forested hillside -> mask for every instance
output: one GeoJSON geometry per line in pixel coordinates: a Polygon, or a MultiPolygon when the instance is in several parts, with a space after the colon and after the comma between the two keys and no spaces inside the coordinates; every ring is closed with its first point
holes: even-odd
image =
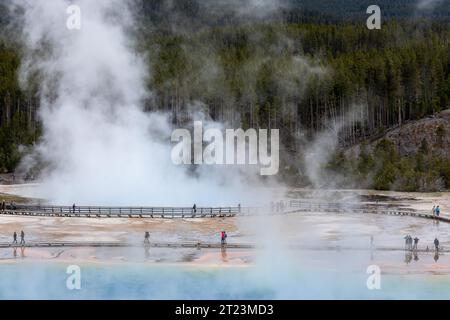
{"type": "MultiPolygon", "coordinates": [[[[301,169],[302,145],[316,134],[339,123],[343,124],[338,133],[340,147],[344,148],[382,134],[387,130],[441,111],[450,106],[450,49],[449,6],[443,6],[441,1],[434,10],[417,10],[417,1],[400,0],[379,2],[390,9],[385,11],[382,30],[367,30],[365,23],[365,2],[355,1],[311,1],[290,0],[288,5],[273,11],[260,13],[264,18],[248,18],[249,13],[240,14],[233,9],[213,10],[192,0],[174,1],[170,7],[166,1],[142,1],[139,12],[140,26],[137,33],[138,49],[148,57],[148,89],[154,93],[145,104],[147,110],[161,110],[170,112],[174,123],[180,125],[189,120],[189,111],[200,110],[215,120],[225,122],[234,127],[279,128],[283,145],[283,175],[291,182],[297,184],[308,183],[301,169]]],[[[0,42],[0,171],[13,171],[20,159],[21,146],[31,144],[39,139],[40,129],[37,113],[39,106],[36,90],[21,90],[17,78],[22,54],[15,38],[2,32],[4,38],[0,42]]],[[[0,27],[5,30],[7,16],[0,5],[0,27]]],[[[365,187],[403,188],[397,185],[375,184],[366,183],[365,187]]],[[[334,158],[333,171],[339,171],[340,167],[334,158]]]]}
{"type": "Polygon", "coordinates": [[[179,110],[196,101],[203,102],[208,113],[215,119],[241,123],[246,127],[283,127],[286,135],[294,134],[298,129],[309,130],[311,134],[324,128],[327,120],[347,117],[348,131],[343,133],[343,139],[348,142],[354,142],[362,136],[372,135],[386,128],[442,110],[449,104],[449,30],[439,25],[410,24],[392,22],[379,31],[373,32],[362,26],[350,24],[341,26],[329,25],[303,24],[282,25],[276,24],[227,28],[218,28],[199,34],[149,35],[147,46],[151,55],[150,62],[153,73],[150,86],[158,94],[150,107],[173,110],[179,110]],[[418,35],[410,38],[411,33],[418,35]]]}

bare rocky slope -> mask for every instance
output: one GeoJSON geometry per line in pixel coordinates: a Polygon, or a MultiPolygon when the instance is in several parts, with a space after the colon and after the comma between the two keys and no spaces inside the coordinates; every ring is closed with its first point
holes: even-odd
{"type": "MultiPolygon", "coordinates": [[[[396,146],[398,151],[401,156],[411,156],[417,153],[425,141],[429,151],[436,156],[445,157],[450,157],[450,108],[439,113],[419,120],[408,122],[399,127],[388,130],[382,137],[378,137],[367,141],[367,145],[368,151],[373,151],[373,148],[383,139],[387,139],[393,142],[396,146]]],[[[353,154],[355,155],[359,154],[361,144],[350,147],[346,152],[347,155],[353,154]]]]}

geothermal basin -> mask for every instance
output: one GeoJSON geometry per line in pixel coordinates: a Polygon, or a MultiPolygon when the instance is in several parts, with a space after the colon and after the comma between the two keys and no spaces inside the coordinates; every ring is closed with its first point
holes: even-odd
{"type": "MultiPolygon", "coordinates": [[[[224,218],[173,219],[103,219],[0,216],[0,243],[11,243],[13,231],[25,230],[27,242],[110,242],[127,243],[127,247],[92,247],[0,248],[0,299],[315,299],[449,299],[450,267],[450,224],[429,219],[403,216],[367,215],[343,213],[309,212],[270,216],[265,215],[224,218]],[[142,246],[144,231],[150,231],[152,243],[164,242],[177,243],[218,243],[220,230],[227,230],[229,244],[253,244],[252,248],[235,249],[227,248],[158,248],[142,246]],[[66,284],[68,266],[78,266],[81,271],[81,289],[69,290],[66,284]],[[404,238],[407,233],[420,239],[418,252],[404,251],[404,238]],[[367,285],[374,266],[380,270],[379,289],[367,285]],[[437,237],[441,244],[441,252],[435,252],[432,241],[437,237]]],[[[400,205],[422,210],[438,200],[445,214],[448,198],[448,194],[401,194],[390,193],[388,201],[396,201],[400,205]]]]}

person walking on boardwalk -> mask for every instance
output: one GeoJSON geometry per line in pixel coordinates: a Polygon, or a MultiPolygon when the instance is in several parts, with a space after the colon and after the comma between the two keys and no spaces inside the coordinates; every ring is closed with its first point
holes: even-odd
{"type": "Polygon", "coordinates": [[[433,206],[432,211],[432,215],[435,216],[436,214],[436,208],[437,207],[433,206]]]}
{"type": "Polygon", "coordinates": [[[150,234],[147,230],[145,233],[144,243],[147,244],[151,243],[150,242],[149,240],[150,238],[150,234]]]}
{"type": "Polygon", "coordinates": [[[25,244],[25,235],[23,229],[21,232],[20,238],[21,236],[21,239],[20,244],[23,245],[25,244]]]}
{"type": "Polygon", "coordinates": [[[434,243],[436,251],[440,250],[439,249],[439,240],[436,238],[435,237],[434,243]]]}
{"type": "Polygon", "coordinates": [[[15,231],[13,234],[13,244],[17,244],[17,234],[15,231]]]}
{"type": "Polygon", "coordinates": [[[1,210],[4,211],[6,210],[6,203],[4,199],[3,198],[1,205],[1,210]]]}
{"type": "Polygon", "coordinates": [[[221,245],[225,245],[226,244],[226,240],[227,236],[226,231],[222,231],[221,234],[221,245]]]}
{"type": "Polygon", "coordinates": [[[414,243],[413,250],[417,250],[418,248],[419,237],[418,239],[417,235],[414,239],[414,243]]]}
{"type": "Polygon", "coordinates": [[[75,202],[72,207],[73,211],[73,213],[75,213],[76,207],[75,202]]]}
{"type": "Polygon", "coordinates": [[[438,205],[435,210],[437,218],[438,217],[440,216],[440,209],[439,205],[438,205]]]}
{"type": "Polygon", "coordinates": [[[238,207],[238,212],[241,213],[241,205],[239,202],[238,207]]]}
{"type": "Polygon", "coordinates": [[[194,204],[192,210],[193,208],[193,213],[196,213],[197,212],[197,208],[196,204],[194,204]]]}

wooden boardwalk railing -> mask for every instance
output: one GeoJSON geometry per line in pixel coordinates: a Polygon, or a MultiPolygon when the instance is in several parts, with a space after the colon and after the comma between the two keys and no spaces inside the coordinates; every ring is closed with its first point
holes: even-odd
{"type": "Polygon", "coordinates": [[[24,244],[0,243],[0,249],[9,248],[71,248],[90,247],[94,248],[98,247],[115,248],[147,247],[152,248],[221,248],[223,247],[229,249],[247,249],[254,248],[254,244],[234,243],[230,243],[223,245],[219,242],[215,243],[195,242],[161,242],[139,243],[115,242],[28,242],[24,244]]]}
{"type": "MultiPolygon", "coordinates": [[[[215,249],[219,248],[230,249],[253,249],[262,246],[252,243],[228,243],[223,245],[219,242],[210,243],[206,242],[160,242],[140,243],[136,242],[132,243],[128,242],[73,242],[49,242],[41,241],[39,242],[28,242],[22,245],[2,242],[0,242],[0,249],[13,248],[96,248],[100,247],[109,248],[171,248],[175,249],[180,248],[215,249]]],[[[410,250],[402,246],[398,247],[392,246],[356,246],[324,245],[310,245],[285,244],[281,247],[296,250],[327,251],[399,251],[427,253],[436,253],[433,244],[426,248],[424,243],[419,249],[410,250]]],[[[448,253],[450,250],[445,248],[439,248],[438,253],[448,253]]]]}
{"type": "Polygon", "coordinates": [[[438,217],[431,214],[431,213],[409,209],[394,207],[386,205],[353,203],[329,202],[307,202],[300,200],[289,200],[282,205],[283,211],[284,213],[307,212],[319,212],[342,213],[374,214],[401,216],[409,216],[436,220],[450,223],[450,218],[443,216],[438,217]]]}
{"type": "Polygon", "coordinates": [[[385,205],[357,203],[329,202],[319,202],[300,200],[288,200],[271,203],[271,207],[199,207],[195,210],[190,207],[114,207],[92,206],[76,206],[74,211],[72,206],[55,206],[23,205],[7,206],[6,210],[0,211],[0,214],[5,215],[33,216],[50,217],[99,218],[162,218],[166,219],[177,218],[201,218],[230,217],[251,215],[255,215],[259,213],[274,214],[286,214],[304,212],[356,213],[361,214],[379,214],[401,216],[408,216],[431,219],[450,223],[450,218],[442,216],[436,217],[429,213],[385,205]]]}
{"type": "Polygon", "coordinates": [[[1,211],[2,214],[7,215],[35,216],[52,217],[70,217],[105,218],[187,218],[218,217],[230,217],[238,215],[247,215],[255,212],[258,208],[244,207],[199,207],[195,209],[188,207],[128,207],[76,206],[75,209],[71,206],[50,206],[28,205],[15,205],[14,207],[8,206],[6,210],[1,211]]]}

